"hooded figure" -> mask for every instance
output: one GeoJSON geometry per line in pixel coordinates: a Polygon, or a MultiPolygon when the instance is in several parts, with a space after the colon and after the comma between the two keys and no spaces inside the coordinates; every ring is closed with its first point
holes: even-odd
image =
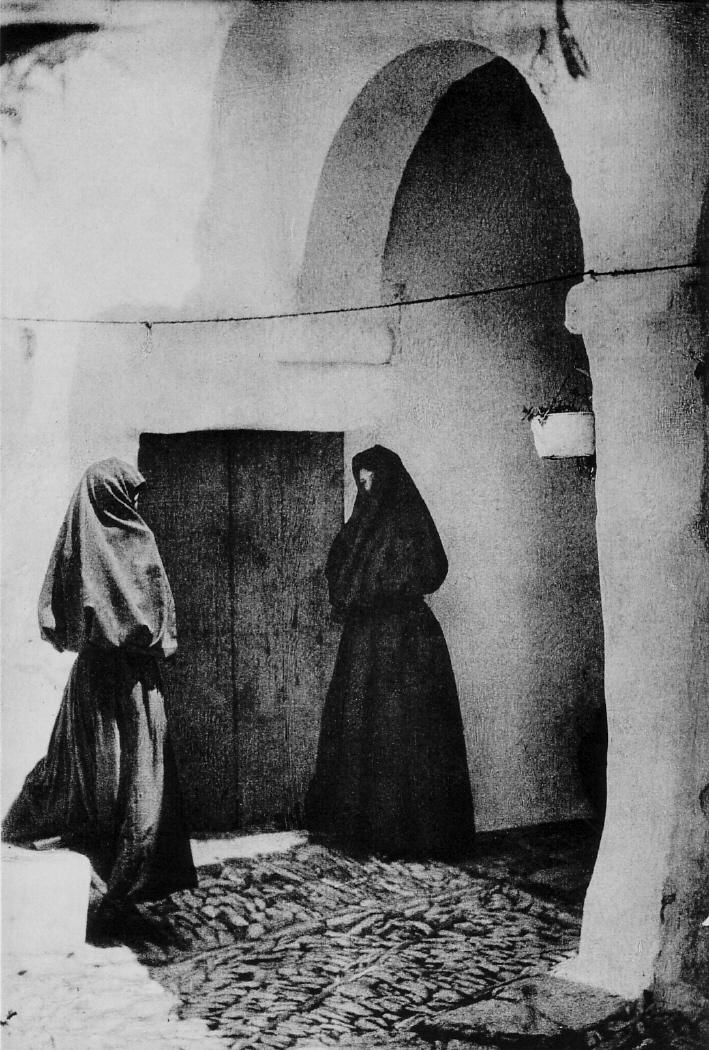
{"type": "Polygon", "coordinates": [[[39,600],[39,624],[42,637],[60,651],[78,652],[67,683],[46,755],[31,772],[3,823],[3,837],[16,842],[58,836],[64,845],[87,854],[98,877],[106,883],[106,902],[156,899],[197,884],[164,709],[160,661],[177,650],[174,601],[153,534],[137,511],[137,497],[145,482],[138,470],[114,458],[91,465],[74,492],[54,547],[39,600]]]}
{"type": "Polygon", "coordinates": [[[395,856],[462,857],[469,851],[474,835],[473,807],[457,691],[446,643],[440,625],[422,597],[439,588],[447,574],[448,563],[434,522],[412,479],[395,453],[378,445],[353,458],[353,470],[358,490],[353,512],[334,540],[326,568],[331,603],[344,626],[331,684],[324,705],[315,776],[306,798],[306,822],[309,829],[343,845],[395,856]]]}

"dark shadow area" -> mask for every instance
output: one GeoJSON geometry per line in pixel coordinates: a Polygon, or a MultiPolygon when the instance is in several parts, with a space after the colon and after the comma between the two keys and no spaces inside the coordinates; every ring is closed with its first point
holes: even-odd
{"type": "MultiPolygon", "coordinates": [[[[432,383],[450,386],[449,411],[461,414],[456,438],[441,448],[441,461],[454,460],[463,490],[457,503],[470,507],[467,518],[453,504],[448,513],[467,538],[467,544],[452,552],[452,563],[474,580],[473,602],[468,592],[459,594],[455,616],[464,617],[477,657],[456,671],[469,679],[482,725],[495,724],[497,704],[504,705],[508,724],[520,724],[510,735],[510,747],[528,756],[515,772],[518,798],[530,795],[526,811],[506,818],[517,823],[564,818],[563,807],[547,798],[534,812],[534,793],[586,801],[591,820],[600,827],[605,815],[607,730],[603,688],[603,631],[595,524],[595,457],[531,460],[523,406],[536,397],[565,411],[590,407],[590,367],[582,338],[565,329],[566,296],[584,270],[583,244],[572,187],[552,131],[523,77],[506,61],[496,58],[453,83],[437,104],[406,165],[396,195],[382,265],[383,296],[402,299],[495,288],[501,291],[414,312],[417,325],[402,323],[402,356],[428,370],[432,383]],[[510,636],[527,657],[516,665],[498,641],[510,636]],[[469,426],[465,413],[486,425],[469,426]]],[[[496,739],[482,740],[480,753],[470,755],[471,769],[498,759],[496,739]]],[[[584,801],[573,801],[566,813],[581,815],[584,801]]],[[[505,791],[506,765],[497,776],[505,791]]]]}
{"type": "Polygon", "coordinates": [[[581,781],[593,813],[593,821],[600,831],[604,824],[607,798],[607,767],[608,733],[606,705],[595,708],[579,743],[578,758],[581,781]]]}
{"type": "Polygon", "coordinates": [[[550,293],[560,320],[558,333],[548,332],[546,336],[587,367],[582,341],[564,330],[564,305],[568,287],[580,280],[584,269],[583,246],[571,185],[553,134],[538,103],[517,69],[498,57],[452,84],[435,108],[406,165],[396,196],[383,261],[385,288],[399,291],[399,299],[446,294],[570,276],[550,293]]]}
{"type": "Polygon", "coordinates": [[[0,49],[0,65],[10,62],[45,44],[67,39],[76,35],[91,34],[97,32],[101,27],[94,23],[56,23],[30,22],[5,25],[2,30],[0,49]]]}
{"type": "MultiPolygon", "coordinates": [[[[125,945],[141,953],[158,951],[167,952],[179,952],[189,949],[189,940],[180,934],[169,919],[169,912],[165,915],[156,915],[150,906],[142,904],[116,903],[109,907],[92,901],[87,918],[87,942],[97,947],[106,947],[125,945]]],[[[169,909],[169,903],[165,902],[162,907],[169,909]]]]}
{"type": "Polygon", "coordinates": [[[475,865],[488,876],[496,872],[545,899],[581,909],[592,873],[601,837],[601,825],[590,821],[572,821],[477,834],[475,865]]]}
{"type": "MultiPolygon", "coordinates": [[[[705,271],[698,277],[697,292],[700,312],[704,320],[705,329],[709,329],[709,274],[707,270],[709,263],[709,188],[704,195],[697,235],[695,252],[697,263],[705,271]]],[[[709,426],[705,425],[705,443],[700,502],[700,511],[696,525],[698,534],[705,546],[709,551],[709,426]]],[[[701,360],[695,361],[695,376],[702,386],[704,404],[709,407],[709,349],[701,360]]]]}

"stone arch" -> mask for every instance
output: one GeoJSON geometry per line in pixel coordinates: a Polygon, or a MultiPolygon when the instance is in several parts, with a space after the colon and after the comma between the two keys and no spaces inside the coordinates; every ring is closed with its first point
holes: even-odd
{"type": "MultiPolygon", "coordinates": [[[[530,283],[556,278],[572,283],[584,270],[584,255],[577,206],[554,134],[523,76],[506,59],[495,57],[452,84],[440,99],[407,162],[392,207],[392,216],[407,205],[415,216],[416,231],[405,231],[411,251],[439,262],[439,276],[421,260],[410,265],[417,272],[403,299],[530,283]],[[457,265],[452,270],[449,257],[435,260],[437,240],[441,247],[440,223],[447,225],[443,243],[446,255],[457,254],[457,265]],[[411,183],[430,167],[425,187],[413,192],[411,183]]],[[[400,284],[389,260],[397,240],[390,224],[384,255],[383,276],[386,290],[395,295],[400,284]]],[[[555,324],[563,331],[564,296],[553,295],[555,324]]]]}
{"type": "Polygon", "coordinates": [[[579,277],[583,267],[583,252],[576,208],[563,155],[563,144],[558,141],[526,77],[509,60],[470,40],[444,39],[410,48],[382,67],[360,90],[333,139],[321,170],[309,220],[303,260],[298,279],[298,301],[301,309],[336,308],[381,302],[381,264],[389,232],[390,217],[409,158],[438,104],[447,92],[475,70],[490,64],[504,75],[520,97],[525,96],[537,133],[542,131],[553,156],[554,171],[566,181],[568,199],[572,203],[577,241],[572,272],[579,277]]]}
{"type": "Polygon", "coordinates": [[[452,83],[496,57],[489,50],[464,40],[444,40],[410,49],[383,67],[360,91],[333,140],[322,169],[311,213],[299,285],[299,300],[302,308],[337,307],[379,302],[381,293],[380,284],[381,265],[393,203],[409,156],[424,129],[435,106],[452,83]]]}

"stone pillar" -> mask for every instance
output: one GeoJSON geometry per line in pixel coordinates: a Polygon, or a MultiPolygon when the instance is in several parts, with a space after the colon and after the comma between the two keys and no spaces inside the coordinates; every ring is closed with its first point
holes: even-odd
{"type": "Polygon", "coordinates": [[[699,270],[686,268],[586,280],[571,290],[567,302],[567,327],[584,336],[592,373],[597,441],[597,528],[605,642],[605,686],[609,725],[608,806],[600,852],[586,899],[579,955],[565,972],[571,977],[631,997],[653,986],[664,1003],[699,1002],[709,986],[709,930],[700,926],[709,913],[709,788],[709,547],[707,475],[708,449],[704,382],[695,376],[696,359],[705,352],[699,270]]]}

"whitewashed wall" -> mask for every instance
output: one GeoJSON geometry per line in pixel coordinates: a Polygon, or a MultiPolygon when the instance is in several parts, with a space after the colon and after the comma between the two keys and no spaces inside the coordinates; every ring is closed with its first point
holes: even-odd
{"type": "MultiPolygon", "coordinates": [[[[690,264],[696,260],[696,234],[707,178],[706,26],[699,5],[580,1],[565,6],[590,68],[588,77],[570,78],[558,48],[553,2],[365,4],[127,3],[94,6],[103,29],[84,41],[53,45],[59,65],[15,63],[8,88],[18,115],[8,123],[4,170],[4,315],[10,317],[133,321],[125,326],[8,320],[3,331],[3,718],[5,805],[46,744],[68,663],[39,643],[33,611],[49,550],[70,491],[86,462],[109,453],[134,457],[140,430],[216,426],[343,427],[351,449],[374,435],[396,441],[430,502],[455,560],[461,529],[447,514],[451,478],[417,442],[414,407],[420,393],[402,361],[416,362],[417,314],[397,326],[397,312],[335,320],[144,328],[140,321],[287,312],[302,307],[361,304],[380,294],[381,223],[406,161],[403,150],[371,156],[378,177],[354,170],[344,226],[321,230],[333,273],[322,296],[307,238],[323,218],[317,190],[330,148],[360,95],[387,64],[415,48],[454,41],[451,80],[480,64],[487,52],[507,58],[526,78],[556,137],[578,207],[586,267],[601,271],[690,264]],[[25,72],[24,91],[11,94],[25,72]]],[[[635,525],[679,454],[685,472],[680,532],[701,513],[704,411],[700,392],[680,367],[667,370],[652,421],[683,438],[671,448],[655,437],[655,472],[617,454],[627,445],[623,401],[641,397],[665,348],[678,355],[701,344],[697,298],[679,291],[662,301],[672,340],[644,315],[643,296],[617,279],[610,310],[581,325],[598,390],[603,389],[598,483],[602,591],[608,623],[606,688],[611,720],[610,782],[612,816],[590,893],[580,973],[627,992],[649,983],[665,933],[659,917],[662,894],[673,882],[681,956],[687,914],[702,903],[697,887],[706,837],[697,795],[706,765],[706,676],[685,667],[687,649],[673,644],[673,622],[643,620],[645,580],[624,544],[631,494],[635,525]],[[621,369],[613,341],[634,346],[634,365],[621,369]],[[678,426],[667,429],[662,407],[664,394],[678,426]],[[686,862],[677,876],[677,848],[686,862]]],[[[707,573],[705,550],[691,547],[681,572],[673,561],[662,562],[664,594],[681,594],[669,607],[701,657],[709,646],[702,605],[707,573]],[[689,564],[695,590],[684,590],[689,564]]],[[[423,130],[429,111],[449,84],[437,66],[410,108],[406,89],[396,110],[410,131],[423,130]]],[[[467,613],[447,591],[436,602],[459,669],[468,657],[455,626],[467,613]]],[[[482,789],[488,826],[521,818],[508,807],[495,813],[495,792],[482,789]]],[[[59,2],[36,4],[37,18],[73,10],[59,2]]],[[[460,675],[466,710],[472,710],[466,675],[460,675]]]]}

